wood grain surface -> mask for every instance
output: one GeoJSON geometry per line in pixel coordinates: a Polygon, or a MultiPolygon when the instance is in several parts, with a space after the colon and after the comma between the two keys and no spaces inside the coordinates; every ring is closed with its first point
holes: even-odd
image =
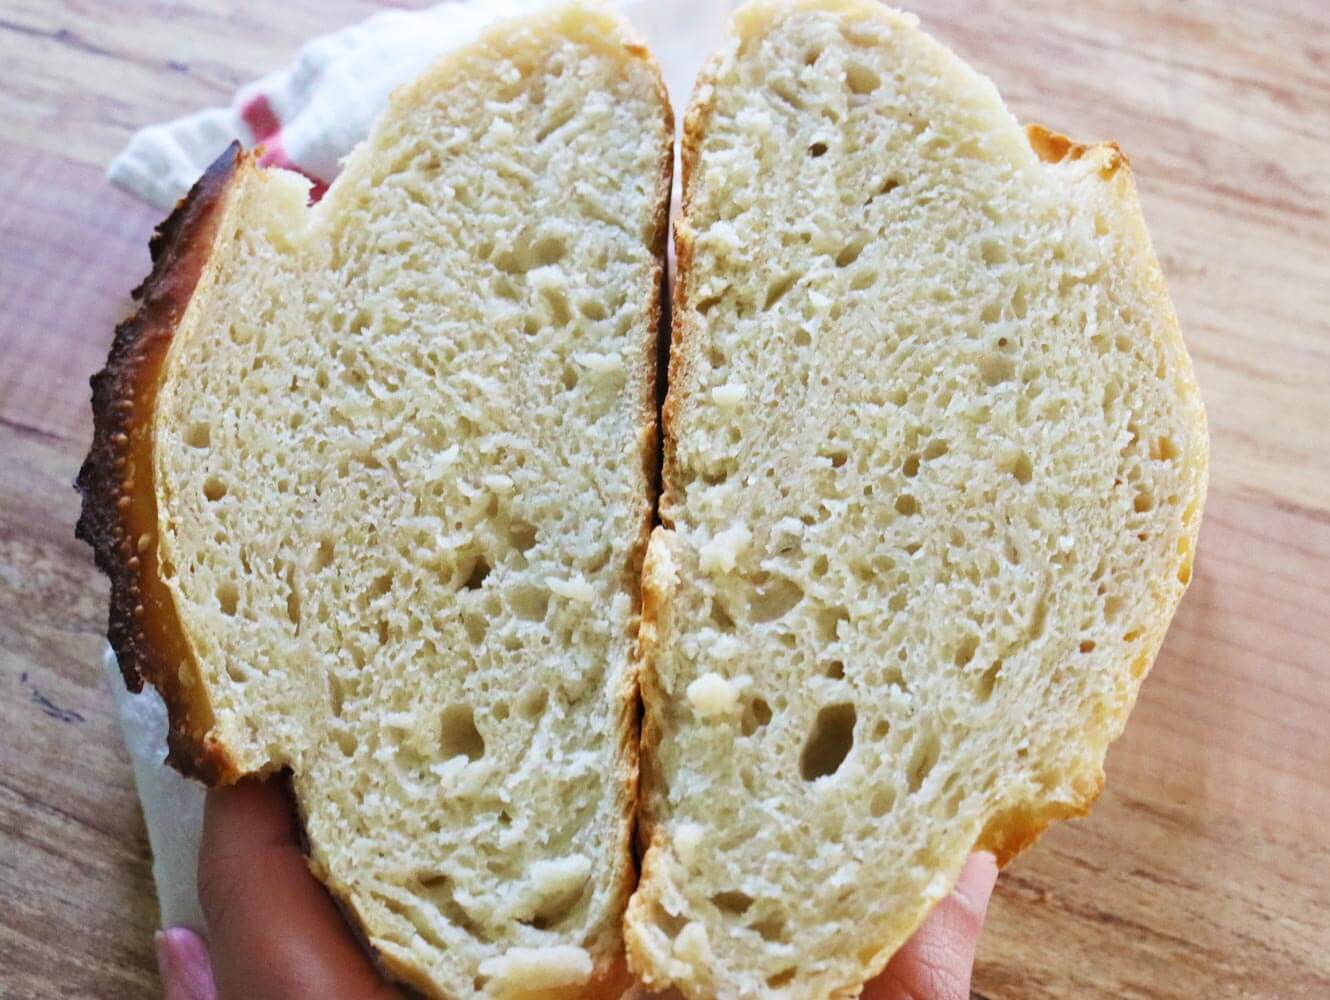
{"type": "MultiPolygon", "coordinates": [[[[983,940],[973,989],[983,997],[1330,997],[1330,218],[1330,7],[1322,0],[1247,3],[1236,0],[992,3],[942,0],[916,6],[928,27],[995,80],[1017,113],[1084,139],[1116,138],[1129,156],[1208,405],[1213,444],[1212,482],[1193,583],[1126,733],[1110,754],[1108,789],[1089,819],[1059,826],[1002,875],[983,940]]],[[[146,239],[159,214],[106,185],[101,170],[137,126],[227,100],[235,86],[282,63],[305,36],[367,15],[374,5],[360,0],[118,0],[0,0],[0,696],[0,997],[141,997],[158,991],[150,940],[157,921],[147,845],[129,768],[98,665],[107,589],[72,534],[77,502],[70,485],[90,437],[87,376],[101,364],[130,289],[147,271],[146,239]]]]}

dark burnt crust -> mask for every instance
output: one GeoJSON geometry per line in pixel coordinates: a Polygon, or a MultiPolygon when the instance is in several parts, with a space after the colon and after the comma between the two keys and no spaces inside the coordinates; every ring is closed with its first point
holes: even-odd
{"type": "Polygon", "coordinates": [[[183,773],[213,784],[233,782],[240,776],[227,751],[212,737],[213,717],[188,643],[157,565],[157,513],[152,471],[153,418],[163,362],[175,331],[208,260],[229,187],[245,160],[238,143],[231,143],[156,231],[148,245],[154,266],[148,277],[131,293],[138,306],[116,329],[106,366],[91,378],[94,439],[74,485],[83,498],[75,536],[92,546],[97,567],[110,579],[111,591],[107,633],[129,691],[139,692],[146,680],[160,692],[169,710],[168,762],[183,773]]]}

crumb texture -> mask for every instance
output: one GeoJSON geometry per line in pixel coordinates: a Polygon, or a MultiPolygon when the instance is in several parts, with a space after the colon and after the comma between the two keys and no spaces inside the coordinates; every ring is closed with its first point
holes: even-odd
{"type": "Polygon", "coordinates": [[[1052,142],[1042,129],[1027,137],[988,82],[918,29],[914,18],[855,0],[750,5],[736,16],[734,40],[710,62],[685,123],[685,176],[661,519],[647,558],[643,631],[647,858],[627,920],[630,961],[652,986],[676,985],[692,998],[851,996],[948,890],[975,845],[1009,858],[1055,817],[1083,813],[1100,789],[1105,748],[1117,736],[1189,578],[1204,491],[1207,448],[1202,404],[1124,161],[1115,147],[1052,142]]]}
{"type": "Polygon", "coordinates": [[[672,127],[656,68],[624,24],[608,13],[573,5],[492,31],[401,92],[320,205],[305,207],[305,185],[291,175],[247,168],[236,182],[209,265],[175,334],[156,409],[153,454],[160,534],[157,555],[215,716],[214,734],[245,774],[291,767],[316,869],[358,919],[388,969],[432,996],[559,996],[609,976],[621,951],[619,920],[633,873],[629,852],[636,745],[633,669],[640,564],[651,510],[658,299],[672,127]]]}

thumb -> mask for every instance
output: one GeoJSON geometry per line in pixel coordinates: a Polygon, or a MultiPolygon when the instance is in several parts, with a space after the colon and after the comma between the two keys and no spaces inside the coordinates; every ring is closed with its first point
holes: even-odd
{"type": "Polygon", "coordinates": [[[216,1000],[217,994],[206,945],[194,932],[182,927],[175,927],[157,932],[154,940],[159,973],[162,983],[164,1000],[216,1000]]]}
{"type": "Polygon", "coordinates": [[[881,975],[866,986],[862,995],[863,1000],[968,1000],[976,948],[989,900],[997,875],[996,861],[990,853],[975,853],[969,858],[961,872],[953,892],[936,906],[909,941],[896,952],[881,975]]]}

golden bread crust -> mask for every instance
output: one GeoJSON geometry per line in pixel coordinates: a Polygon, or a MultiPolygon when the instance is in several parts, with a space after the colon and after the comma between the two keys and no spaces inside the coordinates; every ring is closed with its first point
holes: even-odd
{"type": "Polygon", "coordinates": [[[107,363],[91,380],[94,438],[75,484],[83,499],[75,536],[92,546],[97,566],[111,581],[108,636],[129,690],[138,692],[146,680],[158,690],[169,708],[168,762],[185,774],[213,784],[234,782],[241,776],[227,749],[212,736],[214,716],[157,560],[157,503],[153,480],[153,431],[156,402],[170,343],[211,256],[218,225],[237,177],[248,156],[234,142],[212,165],[156,231],[150,243],[153,271],[132,294],[138,307],[117,327],[107,363]]]}

